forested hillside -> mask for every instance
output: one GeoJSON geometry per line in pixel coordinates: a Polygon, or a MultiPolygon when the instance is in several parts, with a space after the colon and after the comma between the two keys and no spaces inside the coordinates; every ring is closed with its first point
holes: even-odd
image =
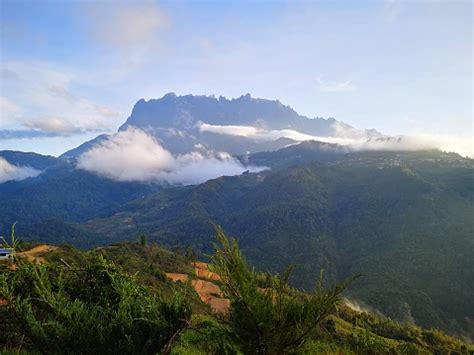
{"type": "Polygon", "coordinates": [[[314,276],[322,267],[328,280],[342,280],[350,275],[361,274],[361,278],[350,288],[349,296],[383,314],[403,322],[438,327],[455,334],[470,337],[474,334],[473,261],[474,248],[472,215],[474,180],[472,160],[437,151],[409,152],[349,152],[337,145],[315,142],[307,142],[277,151],[252,154],[238,157],[244,164],[268,167],[265,171],[215,179],[196,186],[170,187],[154,193],[160,186],[151,184],[114,182],[73,168],[66,163],[49,169],[38,177],[17,185],[17,189],[9,190],[2,187],[1,223],[5,235],[13,222],[18,221],[17,229],[24,239],[68,243],[87,248],[123,240],[132,240],[144,233],[152,240],[171,247],[192,247],[201,255],[211,252],[213,237],[211,223],[219,223],[232,235],[238,237],[242,248],[250,263],[265,271],[281,271],[289,264],[296,265],[290,283],[306,290],[314,284],[314,276]]]}
{"type": "Polygon", "coordinates": [[[413,326],[403,326],[392,320],[355,310],[346,305],[342,292],[353,287],[349,278],[346,283],[333,286],[317,283],[313,291],[304,293],[287,285],[287,274],[273,275],[256,271],[247,264],[236,243],[226,237],[221,229],[217,228],[217,245],[212,257],[211,273],[198,273],[193,252],[180,250],[170,251],[149,243],[143,235],[137,243],[120,243],[83,252],[69,246],[35,246],[19,242],[14,264],[0,263],[0,352],[33,354],[47,352],[69,353],[174,354],[334,354],[415,354],[444,353],[470,354],[474,350],[471,346],[434,329],[428,330],[413,326]],[[210,284],[229,302],[229,307],[221,310],[210,307],[195,285],[210,284]],[[182,275],[180,281],[172,282],[176,275],[182,275]]]}
{"type": "Polygon", "coordinates": [[[161,189],[161,185],[127,182],[118,182],[103,178],[85,171],[76,169],[75,164],[64,159],[55,159],[42,156],[36,157],[34,161],[26,160],[31,155],[14,155],[22,158],[15,159],[6,154],[13,162],[24,163],[42,170],[37,177],[18,181],[7,181],[0,185],[0,235],[6,235],[14,222],[19,221],[18,230],[24,234],[29,234],[36,229],[35,223],[43,224],[49,220],[66,221],[82,221],[99,216],[111,208],[161,189]],[[45,161],[51,163],[46,165],[45,161]]]}
{"type": "Polygon", "coordinates": [[[292,281],[294,285],[305,288],[312,286],[315,271],[324,268],[329,279],[339,280],[358,272],[364,276],[351,288],[350,295],[393,318],[426,326],[435,326],[467,335],[473,334],[473,257],[474,249],[472,217],[473,186],[472,161],[453,155],[434,152],[416,153],[352,153],[329,161],[301,161],[294,166],[273,152],[265,162],[273,169],[261,173],[215,179],[194,187],[174,188],[130,203],[115,211],[112,216],[87,222],[79,228],[94,235],[94,239],[75,241],[80,245],[92,245],[123,239],[129,239],[144,232],[154,240],[170,246],[189,245],[202,252],[209,252],[212,241],[211,221],[223,225],[230,234],[238,237],[242,247],[250,262],[264,270],[281,271],[288,263],[296,266],[292,281]]]}

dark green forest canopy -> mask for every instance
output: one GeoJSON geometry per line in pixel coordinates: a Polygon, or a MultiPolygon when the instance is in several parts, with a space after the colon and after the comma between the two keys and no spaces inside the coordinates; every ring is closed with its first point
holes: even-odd
{"type": "Polygon", "coordinates": [[[473,334],[474,304],[472,298],[473,290],[474,250],[472,214],[474,183],[472,161],[449,155],[441,156],[428,153],[354,153],[329,162],[308,162],[295,165],[284,165],[263,173],[221,178],[197,186],[168,190],[130,203],[111,217],[86,223],[81,228],[102,238],[125,239],[144,231],[151,238],[167,245],[190,245],[204,252],[209,252],[212,238],[209,222],[219,223],[232,235],[237,237],[250,262],[265,270],[281,271],[288,263],[296,266],[292,282],[299,287],[310,288],[314,281],[314,271],[323,268],[330,278],[340,280],[352,274],[360,273],[364,276],[350,289],[353,297],[396,319],[473,334]]]}

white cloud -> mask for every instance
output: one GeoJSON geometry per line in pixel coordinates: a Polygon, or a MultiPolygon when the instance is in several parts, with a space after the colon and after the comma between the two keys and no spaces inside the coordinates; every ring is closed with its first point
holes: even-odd
{"type": "Polygon", "coordinates": [[[87,22],[90,25],[94,39],[98,40],[102,43],[108,46],[125,51],[136,50],[145,47],[149,47],[156,37],[157,31],[167,26],[169,21],[167,17],[156,4],[150,1],[134,3],[113,2],[105,3],[90,3],[86,5],[86,12],[91,20],[87,22]]]}
{"type": "Polygon", "coordinates": [[[199,123],[199,128],[201,132],[209,132],[219,134],[238,136],[247,137],[253,137],[259,135],[259,130],[252,126],[227,125],[212,125],[205,123],[199,123]]]}
{"type": "MultiPolygon", "coordinates": [[[[175,156],[161,146],[154,138],[143,131],[135,128],[129,128],[112,136],[107,140],[95,146],[78,158],[77,168],[89,171],[108,178],[120,181],[147,181],[166,182],[174,184],[193,184],[202,182],[209,179],[225,175],[237,175],[248,169],[235,159],[224,153],[213,154],[212,152],[193,152],[188,154],[175,156]]],[[[254,167],[250,170],[259,170],[254,167]]]]}
{"type": "Polygon", "coordinates": [[[163,172],[157,175],[157,179],[166,181],[170,183],[175,183],[187,185],[200,183],[208,180],[222,176],[228,176],[239,175],[245,171],[250,170],[254,172],[262,170],[262,168],[252,167],[245,167],[238,161],[226,153],[208,154],[204,155],[198,152],[177,156],[175,159],[175,168],[171,170],[163,172]]]}
{"type": "Polygon", "coordinates": [[[329,138],[333,141],[337,141],[337,143],[342,144],[348,142],[345,137],[324,137],[316,136],[289,129],[275,130],[270,131],[263,129],[250,126],[220,125],[212,125],[205,123],[201,123],[199,128],[201,132],[209,132],[217,134],[229,135],[250,138],[259,141],[273,141],[282,138],[288,138],[299,142],[311,140],[327,141],[329,138]]]}
{"type": "Polygon", "coordinates": [[[81,132],[100,131],[106,131],[116,126],[119,114],[113,109],[97,103],[76,93],[72,89],[77,82],[76,78],[77,74],[32,63],[9,62],[11,63],[3,63],[2,73],[10,73],[2,78],[2,96],[0,100],[0,129],[19,130],[29,129],[43,133],[61,135],[69,135],[81,132]]]}
{"type": "Polygon", "coordinates": [[[418,134],[420,135],[408,135],[392,137],[380,138],[381,139],[356,140],[350,144],[350,147],[357,150],[389,150],[393,151],[398,150],[403,150],[412,151],[438,149],[447,152],[454,152],[466,157],[474,158],[474,143],[473,138],[449,135],[418,134]]]}
{"type": "Polygon", "coordinates": [[[24,126],[40,132],[48,133],[67,136],[72,134],[81,132],[81,129],[70,122],[67,119],[55,117],[46,117],[48,118],[43,118],[24,122],[24,126]]]}
{"type": "Polygon", "coordinates": [[[33,177],[38,175],[41,172],[31,167],[25,166],[18,166],[11,164],[5,159],[2,157],[0,157],[0,183],[12,180],[22,180],[29,177],[33,177]]]}
{"type": "Polygon", "coordinates": [[[335,121],[331,126],[331,127],[333,131],[333,135],[336,137],[347,138],[358,139],[362,139],[366,140],[368,138],[367,135],[367,131],[358,129],[350,126],[344,123],[339,121],[335,121]]]}
{"type": "Polygon", "coordinates": [[[156,142],[153,138],[142,131],[137,129],[129,129],[129,130],[117,133],[109,139],[98,145],[92,148],[79,157],[77,167],[86,170],[94,172],[109,178],[115,179],[121,181],[144,181],[151,180],[160,172],[172,170],[174,162],[173,156],[156,142]]]}
{"type": "Polygon", "coordinates": [[[319,90],[323,92],[344,92],[353,91],[357,88],[356,87],[352,82],[351,80],[341,81],[340,82],[336,81],[325,81],[320,77],[316,79],[317,81],[319,90]]]}
{"type": "Polygon", "coordinates": [[[299,142],[303,141],[312,140],[318,140],[323,137],[321,137],[315,136],[303,133],[293,130],[288,129],[284,129],[282,130],[273,130],[266,133],[262,133],[261,136],[266,138],[264,139],[267,140],[276,140],[282,138],[288,138],[299,142]]]}
{"type": "Polygon", "coordinates": [[[202,132],[208,132],[217,134],[228,135],[250,138],[261,141],[273,141],[282,138],[288,138],[299,142],[309,140],[321,140],[326,138],[307,134],[294,130],[289,129],[275,130],[268,131],[264,129],[251,126],[225,125],[212,125],[205,123],[201,123],[198,128],[202,132]]]}
{"type": "Polygon", "coordinates": [[[200,124],[200,130],[204,132],[245,137],[261,141],[272,141],[282,138],[288,138],[299,142],[311,140],[342,145],[347,147],[352,150],[404,150],[411,151],[433,149],[437,149],[449,152],[455,152],[463,156],[474,157],[474,146],[473,137],[465,137],[445,135],[434,135],[424,134],[389,137],[385,136],[378,138],[371,137],[366,131],[357,130],[337,121],[332,127],[334,132],[334,136],[315,136],[289,129],[268,131],[250,126],[223,126],[204,124],[200,124]]]}
{"type": "Polygon", "coordinates": [[[1,118],[5,114],[17,113],[19,111],[19,107],[8,99],[6,97],[0,96],[0,113],[2,114],[1,118]]]}
{"type": "Polygon", "coordinates": [[[2,126],[1,125],[12,124],[16,119],[20,111],[20,108],[13,102],[7,98],[3,96],[0,96],[0,128],[2,126]]]}
{"type": "Polygon", "coordinates": [[[385,317],[385,315],[379,311],[379,310],[367,305],[361,301],[357,301],[353,299],[350,299],[346,297],[345,296],[342,300],[344,303],[346,305],[353,310],[359,313],[365,312],[371,314],[375,314],[381,317],[385,317]]]}

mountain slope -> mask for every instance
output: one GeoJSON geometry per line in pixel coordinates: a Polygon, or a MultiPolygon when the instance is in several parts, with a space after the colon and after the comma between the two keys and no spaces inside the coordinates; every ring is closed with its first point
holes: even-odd
{"type": "Polygon", "coordinates": [[[39,170],[43,170],[56,164],[58,159],[52,156],[47,156],[31,152],[24,152],[8,150],[0,151],[0,156],[6,160],[11,164],[18,166],[27,166],[39,170]]]}
{"type": "Polygon", "coordinates": [[[0,235],[6,235],[14,222],[18,221],[18,231],[23,234],[35,236],[36,224],[53,219],[62,226],[63,221],[81,221],[101,215],[102,211],[148,194],[161,188],[155,184],[116,182],[85,171],[76,169],[74,164],[61,159],[55,164],[36,177],[20,181],[8,181],[0,185],[0,235]]]}
{"type": "MultiPolygon", "coordinates": [[[[126,284],[120,283],[122,279],[130,277],[141,296],[136,299],[141,302],[149,293],[166,301],[185,300],[192,313],[191,320],[172,344],[171,354],[218,354],[227,353],[222,349],[238,350],[239,342],[226,330],[227,312],[216,314],[207,304],[197,284],[205,284],[210,288],[218,290],[222,287],[222,280],[218,274],[199,269],[201,263],[193,263],[191,255],[185,256],[178,250],[173,251],[145,243],[120,243],[87,251],[81,251],[69,246],[40,245],[33,248],[28,247],[17,255],[22,260],[29,258],[42,265],[36,267],[20,261],[13,272],[8,265],[0,263],[0,277],[13,283],[22,282],[21,297],[25,293],[41,292],[41,287],[24,287],[33,284],[36,278],[47,276],[53,286],[61,278],[61,292],[52,287],[48,291],[71,307],[53,318],[56,322],[36,323],[44,329],[58,323],[62,326],[40,334],[50,342],[46,345],[38,341],[36,333],[26,331],[31,328],[31,323],[14,313],[15,305],[11,309],[8,302],[0,298],[0,352],[10,353],[21,349],[22,353],[37,353],[38,348],[50,351],[52,347],[73,352],[77,349],[101,349],[116,346],[113,338],[103,338],[97,344],[90,341],[99,332],[104,333],[103,317],[88,325],[83,323],[82,318],[74,319],[71,315],[81,314],[77,304],[87,300],[86,312],[90,312],[98,304],[105,305],[104,312],[110,312],[123,295],[120,291],[126,289],[126,284]],[[65,342],[72,333],[77,340],[78,329],[89,326],[93,333],[79,341],[65,342]],[[190,282],[172,282],[167,275],[179,275],[190,282]],[[74,294],[74,304],[68,299],[63,296],[74,294]],[[77,282],[79,273],[88,282],[77,282]],[[110,289],[111,280],[115,288],[110,289]],[[74,322],[67,322],[72,317],[74,322]]],[[[321,324],[311,332],[302,346],[291,353],[300,354],[331,354],[335,353],[354,354],[413,354],[446,353],[467,354],[472,353],[473,347],[439,331],[401,325],[392,320],[351,308],[352,304],[343,298],[321,324]]],[[[133,323],[149,344],[148,333],[143,330],[143,325],[138,320],[133,323]]],[[[27,300],[34,310],[38,310],[37,297],[31,297],[27,300]]],[[[49,307],[33,314],[37,318],[48,315],[49,307]]],[[[169,319],[174,306],[163,310],[169,319]]],[[[269,275],[258,273],[262,281],[267,279],[269,275]]],[[[147,312],[140,320],[147,320],[151,315],[147,312]]],[[[2,282],[0,292],[7,286],[2,282]]],[[[297,292],[299,296],[306,297],[305,293],[297,292]]],[[[240,323],[242,329],[249,325],[240,323]]],[[[257,307],[251,312],[260,312],[257,307]]],[[[123,328],[117,327],[115,334],[123,328]]],[[[129,333],[135,329],[128,327],[129,333]]]]}
{"type": "MultiPolygon", "coordinates": [[[[293,109],[276,101],[251,98],[249,94],[233,100],[211,97],[190,95],[178,97],[171,93],[160,99],[137,102],[129,118],[119,131],[133,127],[143,129],[174,155],[198,151],[197,157],[186,156],[180,160],[191,163],[200,157],[224,156],[215,153],[219,151],[242,154],[261,151],[274,151],[297,142],[291,134],[287,136],[277,133],[283,130],[300,130],[306,134],[335,135],[337,127],[351,131],[358,131],[333,119],[316,118],[312,119],[297,114],[293,109]],[[248,137],[201,129],[203,124],[218,127],[243,127],[258,132],[277,132],[275,136],[263,137],[248,137]]],[[[20,221],[19,227],[22,232],[39,236],[46,219],[52,219],[65,230],[71,230],[65,221],[79,221],[100,216],[107,210],[132,199],[140,197],[168,185],[167,181],[153,181],[153,183],[117,182],[76,168],[77,158],[98,144],[102,143],[113,136],[101,135],[65,153],[59,158],[49,157],[28,153],[9,151],[0,152],[0,156],[7,160],[8,176],[3,177],[0,170],[0,197],[2,201],[0,208],[0,233],[6,233],[12,223],[20,221]]],[[[226,167],[220,158],[210,162],[217,165],[208,167],[212,176],[219,176],[226,167]]],[[[126,153],[119,153],[114,156],[119,158],[119,162],[109,162],[113,166],[118,166],[121,170],[126,163],[126,153]]],[[[157,157],[150,157],[155,165],[161,166],[157,157]]],[[[129,142],[131,148],[141,142],[129,142]]],[[[247,156],[242,156],[241,161],[245,165],[247,156]]],[[[369,135],[377,135],[377,132],[365,132],[369,135]]],[[[236,170],[243,168],[236,162],[236,170]]]]}
{"type": "Polygon", "coordinates": [[[352,288],[351,295],[393,318],[426,326],[435,326],[468,335],[473,333],[474,305],[472,301],[474,263],[471,256],[474,252],[472,212],[474,191],[473,162],[455,155],[432,152],[411,153],[403,152],[380,152],[340,154],[330,160],[301,161],[294,166],[281,152],[268,154],[267,165],[275,168],[261,173],[215,179],[194,187],[174,188],[127,204],[107,218],[89,221],[80,228],[99,237],[95,241],[83,240],[85,244],[132,238],[141,233],[146,233],[153,239],[168,245],[190,245],[204,252],[209,252],[212,240],[211,222],[219,223],[231,234],[238,237],[243,250],[253,264],[265,270],[281,271],[288,264],[296,265],[293,284],[306,288],[312,287],[315,272],[324,267],[328,279],[340,279],[360,272],[364,277],[352,288]]]}

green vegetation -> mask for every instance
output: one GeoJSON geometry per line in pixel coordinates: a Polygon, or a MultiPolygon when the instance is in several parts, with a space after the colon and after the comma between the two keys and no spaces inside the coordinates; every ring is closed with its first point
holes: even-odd
{"type": "Polygon", "coordinates": [[[6,234],[14,221],[19,221],[17,228],[22,236],[28,234],[34,235],[41,234],[44,223],[52,223],[59,229],[52,237],[56,243],[74,243],[74,237],[88,237],[84,232],[74,234],[73,230],[66,221],[83,221],[101,216],[121,204],[161,189],[158,185],[138,183],[117,182],[99,177],[85,171],[75,169],[74,163],[62,160],[58,160],[55,165],[50,167],[37,178],[20,181],[9,181],[0,185],[0,234],[6,234]]]}
{"type": "Polygon", "coordinates": [[[319,324],[326,318],[335,306],[344,287],[338,286],[328,290],[323,290],[321,283],[314,293],[302,293],[290,287],[288,283],[289,271],[283,275],[269,276],[266,280],[266,288],[259,287],[259,274],[254,269],[249,267],[239,249],[236,241],[227,239],[221,228],[216,227],[216,234],[221,246],[217,250],[212,260],[216,272],[222,277],[222,289],[225,295],[230,299],[232,306],[227,321],[228,326],[232,335],[244,353],[269,354],[282,354],[299,350],[319,324]]]}
{"type": "Polygon", "coordinates": [[[289,279],[290,284],[302,290],[312,290],[318,270],[324,269],[325,281],[335,284],[357,274],[363,275],[346,291],[347,296],[362,302],[386,316],[408,325],[439,328],[472,342],[474,331],[474,282],[472,276],[474,268],[473,210],[474,194],[474,162],[456,155],[433,151],[417,152],[363,152],[346,154],[314,142],[307,142],[277,151],[253,154],[242,159],[253,165],[267,166],[272,169],[260,173],[218,178],[196,186],[169,188],[150,194],[154,188],[147,185],[119,184],[102,180],[80,171],[48,179],[48,186],[37,179],[16,190],[13,184],[2,184],[0,214],[0,224],[6,234],[13,221],[19,220],[18,231],[24,240],[40,240],[44,242],[73,244],[82,248],[90,248],[147,235],[146,249],[157,243],[173,250],[180,248],[189,259],[202,259],[212,252],[213,234],[211,222],[219,223],[232,236],[238,236],[239,244],[251,265],[266,272],[283,274],[289,264],[296,266],[289,279]],[[52,216],[61,220],[47,220],[52,216]]]}
{"type": "Polygon", "coordinates": [[[345,285],[323,288],[320,281],[315,291],[306,293],[293,288],[288,284],[288,273],[277,275],[258,272],[247,264],[235,240],[227,238],[221,229],[217,228],[218,245],[213,256],[213,270],[220,274],[221,280],[217,281],[226,297],[232,302],[229,312],[217,314],[198,301],[197,296],[187,284],[173,283],[163,277],[163,272],[179,271],[193,277],[194,271],[185,255],[173,253],[154,245],[143,245],[139,242],[119,244],[84,252],[69,246],[62,246],[43,255],[46,259],[45,264],[35,264],[19,259],[14,270],[5,266],[0,271],[0,353],[77,353],[132,354],[136,353],[207,354],[420,354],[438,353],[471,354],[474,348],[437,330],[427,330],[412,326],[407,327],[389,319],[380,319],[368,314],[354,311],[344,305],[340,298],[345,285]]]}
{"type": "Polygon", "coordinates": [[[182,296],[177,293],[172,301],[166,301],[152,294],[149,289],[137,283],[134,278],[123,273],[114,265],[101,256],[91,256],[82,267],[62,268],[54,264],[36,265],[21,262],[16,271],[6,272],[0,277],[0,296],[8,302],[8,307],[19,326],[18,336],[27,341],[27,346],[42,353],[90,353],[97,352],[107,354],[127,353],[154,354],[161,351],[169,353],[172,343],[189,322],[190,310],[182,296]]]}
{"type": "Polygon", "coordinates": [[[438,328],[472,339],[474,332],[474,283],[471,276],[474,269],[473,211],[474,191],[473,161],[455,155],[427,152],[375,152],[355,153],[327,162],[310,161],[311,153],[304,162],[304,149],[296,145],[287,157],[280,152],[260,154],[259,162],[275,168],[263,173],[219,178],[194,187],[169,189],[123,206],[120,213],[83,224],[78,228],[96,236],[82,239],[86,246],[99,241],[126,239],[132,234],[146,233],[150,239],[171,247],[189,245],[200,255],[212,252],[213,232],[209,222],[220,223],[230,235],[239,236],[239,243],[250,263],[261,270],[282,273],[288,265],[296,265],[289,282],[294,286],[308,290],[314,286],[314,275],[324,268],[327,281],[339,282],[355,274],[363,275],[348,289],[349,295],[388,316],[404,323],[438,328]],[[300,158],[300,165],[288,165],[292,155],[300,158]]]}
{"type": "Polygon", "coordinates": [[[4,237],[0,236],[0,248],[12,249],[12,253],[11,255],[14,260],[15,256],[15,253],[19,246],[19,240],[16,238],[15,233],[15,228],[16,222],[12,224],[11,231],[10,244],[4,237]]]}

